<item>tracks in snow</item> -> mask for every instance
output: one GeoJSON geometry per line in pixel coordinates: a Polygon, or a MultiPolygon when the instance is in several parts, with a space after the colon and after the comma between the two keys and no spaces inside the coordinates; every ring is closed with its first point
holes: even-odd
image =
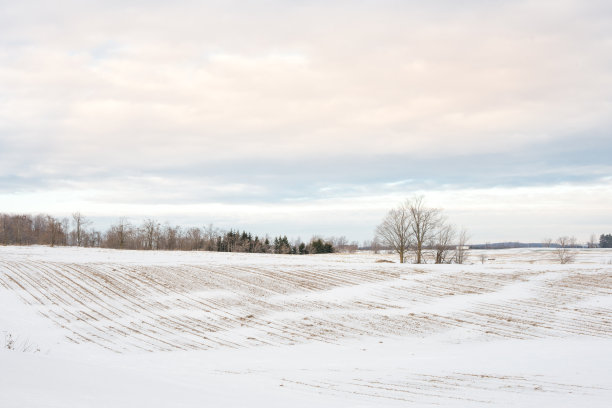
{"type": "Polygon", "coordinates": [[[315,341],[337,343],[343,339],[364,336],[426,336],[448,330],[458,330],[463,337],[485,337],[522,339],[576,335],[612,338],[612,309],[610,301],[598,306],[596,299],[612,295],[612,267],[578,267],[573,271],[536,271],[496,267],[486,271],[451,268],[406,269],[391,265],[340,265],[336,264],[288,265],[257,265],[249,268],[242,264],[151,266],[105,263],[70,263],[27,261],[0,261],[0,287],[16,292],[22,300],[65,331],[67,340],[76,343],[91,343],[116,352],[136,350],[157,351],[248,347],[265,344],[282,345],[315,341]]]}

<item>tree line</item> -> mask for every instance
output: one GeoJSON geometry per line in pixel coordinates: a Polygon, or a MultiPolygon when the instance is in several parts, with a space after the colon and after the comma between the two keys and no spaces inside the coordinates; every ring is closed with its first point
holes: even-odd
{"type": "Polygon", "coordinates": [[[571,236],[566,236],[560,237],[556,240],[549,238],[543,238],[541,246],[549,248],[558,248],[564,246],[575,248],[582,248],[586,246],[588,248],[612,248],[612,234],[600,234],[599,241],[595,233],[593,233],[588,241],[584,244],[579,242],[575,237],[571,236]]]}
{"type": "Polygon", "coordinates": [[[0,213],[0,245],[37,245],[95,247],[119,249],[148,250],[199,250],[225,252],[267,253],[286,254],[307,254],[332,253],[338,249],[345,250],[357,249],[356,243],[348,244],[345,237],[325,239],[314,236],[307,244],[298,239],[290,242],[286,236],[270,237],[260,237],[245,231],[233,230],[226,231],[215,227],[211,224],[202,228],[194,227],[186,228],[179,226],[163,225],[153,218],[146,219],[139,225],[134,225],[125,218],[120,218],[105,231],[99,231],[91,227],[92,222],[78,211],[70,216],[59,219],[47,214],[32,215],[28,214],[8,214],[0,213]],[[339,243],[338,248],[333,243],[339,243]]]}

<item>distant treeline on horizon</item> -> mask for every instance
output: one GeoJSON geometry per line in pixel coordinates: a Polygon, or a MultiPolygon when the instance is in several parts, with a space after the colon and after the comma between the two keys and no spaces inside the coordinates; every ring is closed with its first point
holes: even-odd
{"type": "MultiPolygon", "coordinates": [[[[302,242],[298,239],[290,242],[286,235],[271,238],[267,235],[260,237],[247,232],[231,229],[227,231],[216,228],[211,224],[204,228],[163,225],[151,218],[147,218],[139,225],[132,224],[125,218],[120,218],[105,231],[99,231],[91,227],[92,222],[77,212],[61,219],[45,214],[32,215],[28,214],[12,214],[0,213],[0,245],[31,245],[72,246],[143,250],[199,250],[223,252],[272,253],[281,254],[312,254],[338,252],[354,252],[359,249],[376,251],[390,250],[376,239],[360,246],[354,241],[350,242],[343,236],[324,239],[316,236],[308,242],[302,242]]],[[[488,250],[518,248],[559,248],[559,244],[550,240],[538,243],[500,242],[468,245],[469,249],[488,250]]],[[[593,239],[584,246],[575,242],[567,247],[589,247],[612,248],[612,234],[602,234],[597,244],[593,239]]]]}
{"type": "MultiPolygon", "coordinates": [[[[561,246],[556,243],[524,243],[516,241],[512,242],[499,242],[493,243],[475,244],[471,244],[470,247],[472,249],[500,249],[523,248],[557,248],[561,246]]],[[[577,244],[576,247],[583,247],[577,244]]]]}
{"type": "Polygon", "coordinates": [[[0,245],[32,245],[71,246],[142,250],[200,250],[224,252],[271,253],[282,254],[308,254],[331,253],[337,249],[332,241],[336,240],[342,250],[357,250],[357,245],[348,245],[345,238],[327,240],[314,236],[307,244],[298,240],[290,243],[286,236],[279,236],[271,239],[267,235],[262,237],[243,231],[234,230],[224,231],[211,225],[203,228],[162,225],[154,219],[146,219],[139,225],[134,225],[122,217],[105,231],[100,231],[90,228],[91,221],[78,212],[69,217],[59,219],[46,214],[33,215],[27,214],[8,214],[0,213],[0,245]]]}
{"type": "MultiPolygon", "coordinates": [[[[559,243],[550,241],[546,242],[532,243],[524,243],[516,241],[511,242],[502,242],[478,244],[469,244],[470,249],[500,249],[523,248],[558,248],[562,246],[559,243]]],[[[568,245],[564,245],[565,247],[574,248],[612,248],[612,235],[608,234],[602,234],[599,240],[599,244],[593,241],[582,244],[575,242],[568,245]]]]}

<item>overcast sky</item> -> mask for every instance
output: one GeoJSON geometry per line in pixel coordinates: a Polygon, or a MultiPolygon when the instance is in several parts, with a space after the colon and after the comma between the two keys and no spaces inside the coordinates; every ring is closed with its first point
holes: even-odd
{"type": "Polygon", "coordinates": [[[121,215],[139,223],[146,215],[185,225],[215,225],[308,239],[312,234],[345,235],[351,240],[368,240],[387,210],[413,194],[423,194],[430,205],[443,208],[451,221],[468,228],[474,242],[515,240],[539,242],[542,238],[573,234],[584,241],[593,233],[612,233],[612,3],[608,1],[299,1],[14,1],[0,0],[0,211],[67,215],[77,210],[96,220],[101,229],[121,215]]]}

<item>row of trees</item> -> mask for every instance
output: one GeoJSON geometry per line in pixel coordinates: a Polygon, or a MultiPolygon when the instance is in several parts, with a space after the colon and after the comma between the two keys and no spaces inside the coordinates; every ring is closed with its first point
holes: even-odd
{"type": "Polygon", "coordinates": [[[33,216],[26,214],[0,214],[0,245],[37,245],[99,247],[121,249],[160,250],[201,250],[225,252],[272,253],[285,254],[307,254],[330,253],[335,251],[334,243],[339,242],[344,250],[356,248],[356,244],[348,244],[344,237],[327,240],[317,237],[312,238],[307,244],[298,239],[290,243],[286,236],[281,236],[271,239],[267,236],[263,237],[236,230],[223,231],[213,226],[184,228],[167,224],[163,225],[153,219],[146,219],[139,225],[134,225],[125,218],[121,218],[104,232],[91,228],[92,222],[77,211],[69,218],[58,219],[49,215],[42,214],[33,216]]]}
{"type": "Polygon", "coordinates": [[[5,245],[33,245],[37,244],[50,245],[67,245],[72,238],[70,231],[70,222],[68,218],[60,220],[50,216],[41,214],[33,216],[22,214],[16,215],[0,214],[0,244],[5,245]]]}
{"type": "MultiPolygon", "coordinates": [[[[92,222],[80,213],[76,212],[69,217],[60,219],[44,214],[35,215],[21,214],[0,214],[0,245],[60,245],[115,248],[120,249],[201,250],[231,252],[273,253],[288,254],[309,254],[333,252],[355,252],[358,248],[357,242],[350,242],[343,236],[325,240],[316,236],[306,243],[298,239],[290,243],[285,235],[274,238],[254,236],[250,233],[231,230],[223,231],[210,225],[203,228],[185,228],[160,223],[153,219],[146,219],[139,225],[132,224],[125,218],[121,218],[103,233],[91,227],[92,222]]],[[[364,248],[377,252],[382,249],[390,249],[397,253],[403,264],[411,254],[415,263],[433,262],[438,263],[464,263],[467,251],[467,234],[465,230],[457,231],[446,219],[440,209],[426,207],[423,197],[415,197],[392,209],[378,227],[373,241],[364,244],[364,248]]],[[[559,248],[559,259],[564,263],[571,261],[571,253],[568,248],[578,247],[577,241],[571,237],[562,237],[555,241],[549,239],[543,240],[544,246],[559,248]]],[[[612,248],[612,234],[602,234],[598,241],[593,233],[588,247],[612,248]]]]}
{"type": "Polygon", "coordinates": [[[557,248],[562,245],[559,241],[563,238],[566,240],[571,239],[571,246],[575,248],[581,248],[586,246],[588,248],[612,248],[612,234],[601,234],[598,240],[596,233],[592,233],[590,237],[586,244],[581,243],[574,237],[561,237],[554,241],[552,238],[546,238],[542,240],[542,246],[549,248],[557,248]]]}
{"type": "MultiPolygon", "coordinates": [[[[548,243],[547,247],[554,247],[554,253],[560,264],[567,264],[573,262],[576,257],[576,248],[581,248],[584,246],[579,244],[576,238],[572,236],[562,236],[553,242],[550,240],[546,240],[545,243],[548,243]]],[[[601,235],[599,247],[604,248],[608,248],[612,247],[612,235],[609,235],[610,239],[610,245],[606,247],[607,243],[605,241],[606,237],[605,235],[601,235]]],[[[597,246],[592,234],[591,240],[587,245],[588,248],[596,248],[597,246]]]]}
{"type": "Polygon", "coordinates": [[[459,231],[447,221],[441,209],[426,207],[423,196],[417,196],[404,202],[394,209],[390,210],[382,222],[377,228],[375,242],[379,242],[384,246],[389,247],[399,255],[400,263],[407,262],[409,253],[413,255],[413,261],[418,264],[427,262],[426,257],[430,254],[434,263],[464,263],[468,248],[467,244],[468,238],[467,232],[463,229],[459,231]]]}
{"type": "MultiPolygon", "coordinates": [[[[407,200],[390,211],[376,230],[376,236],[370,247],[376,252],[380,246],[390,248],[399,255],[400,263],[406,262],[410,253],[413,257],[413,262],[418,264],[427,262],[429,257],[431,261],[438,264],[443,263],[464,263],[468,248],[467,243],[468,237],[465,229],[458,232],[452,225],[448,223],[441,209],[426,207],[423,196],[418,196],[407,200]]],[[[574,237],[563,236],[554,241],[550,239],[543,240],[543,245],[547,247],[553,247],[555,255],[559,262],[563,264],[569,263],[574,261],[576,254],[573,248],[581,247],[574,237]]],[[[602,234],[597,245],[596,235],[592,234],[588,247],[612,248],[612,234],[602,234]]]]}

